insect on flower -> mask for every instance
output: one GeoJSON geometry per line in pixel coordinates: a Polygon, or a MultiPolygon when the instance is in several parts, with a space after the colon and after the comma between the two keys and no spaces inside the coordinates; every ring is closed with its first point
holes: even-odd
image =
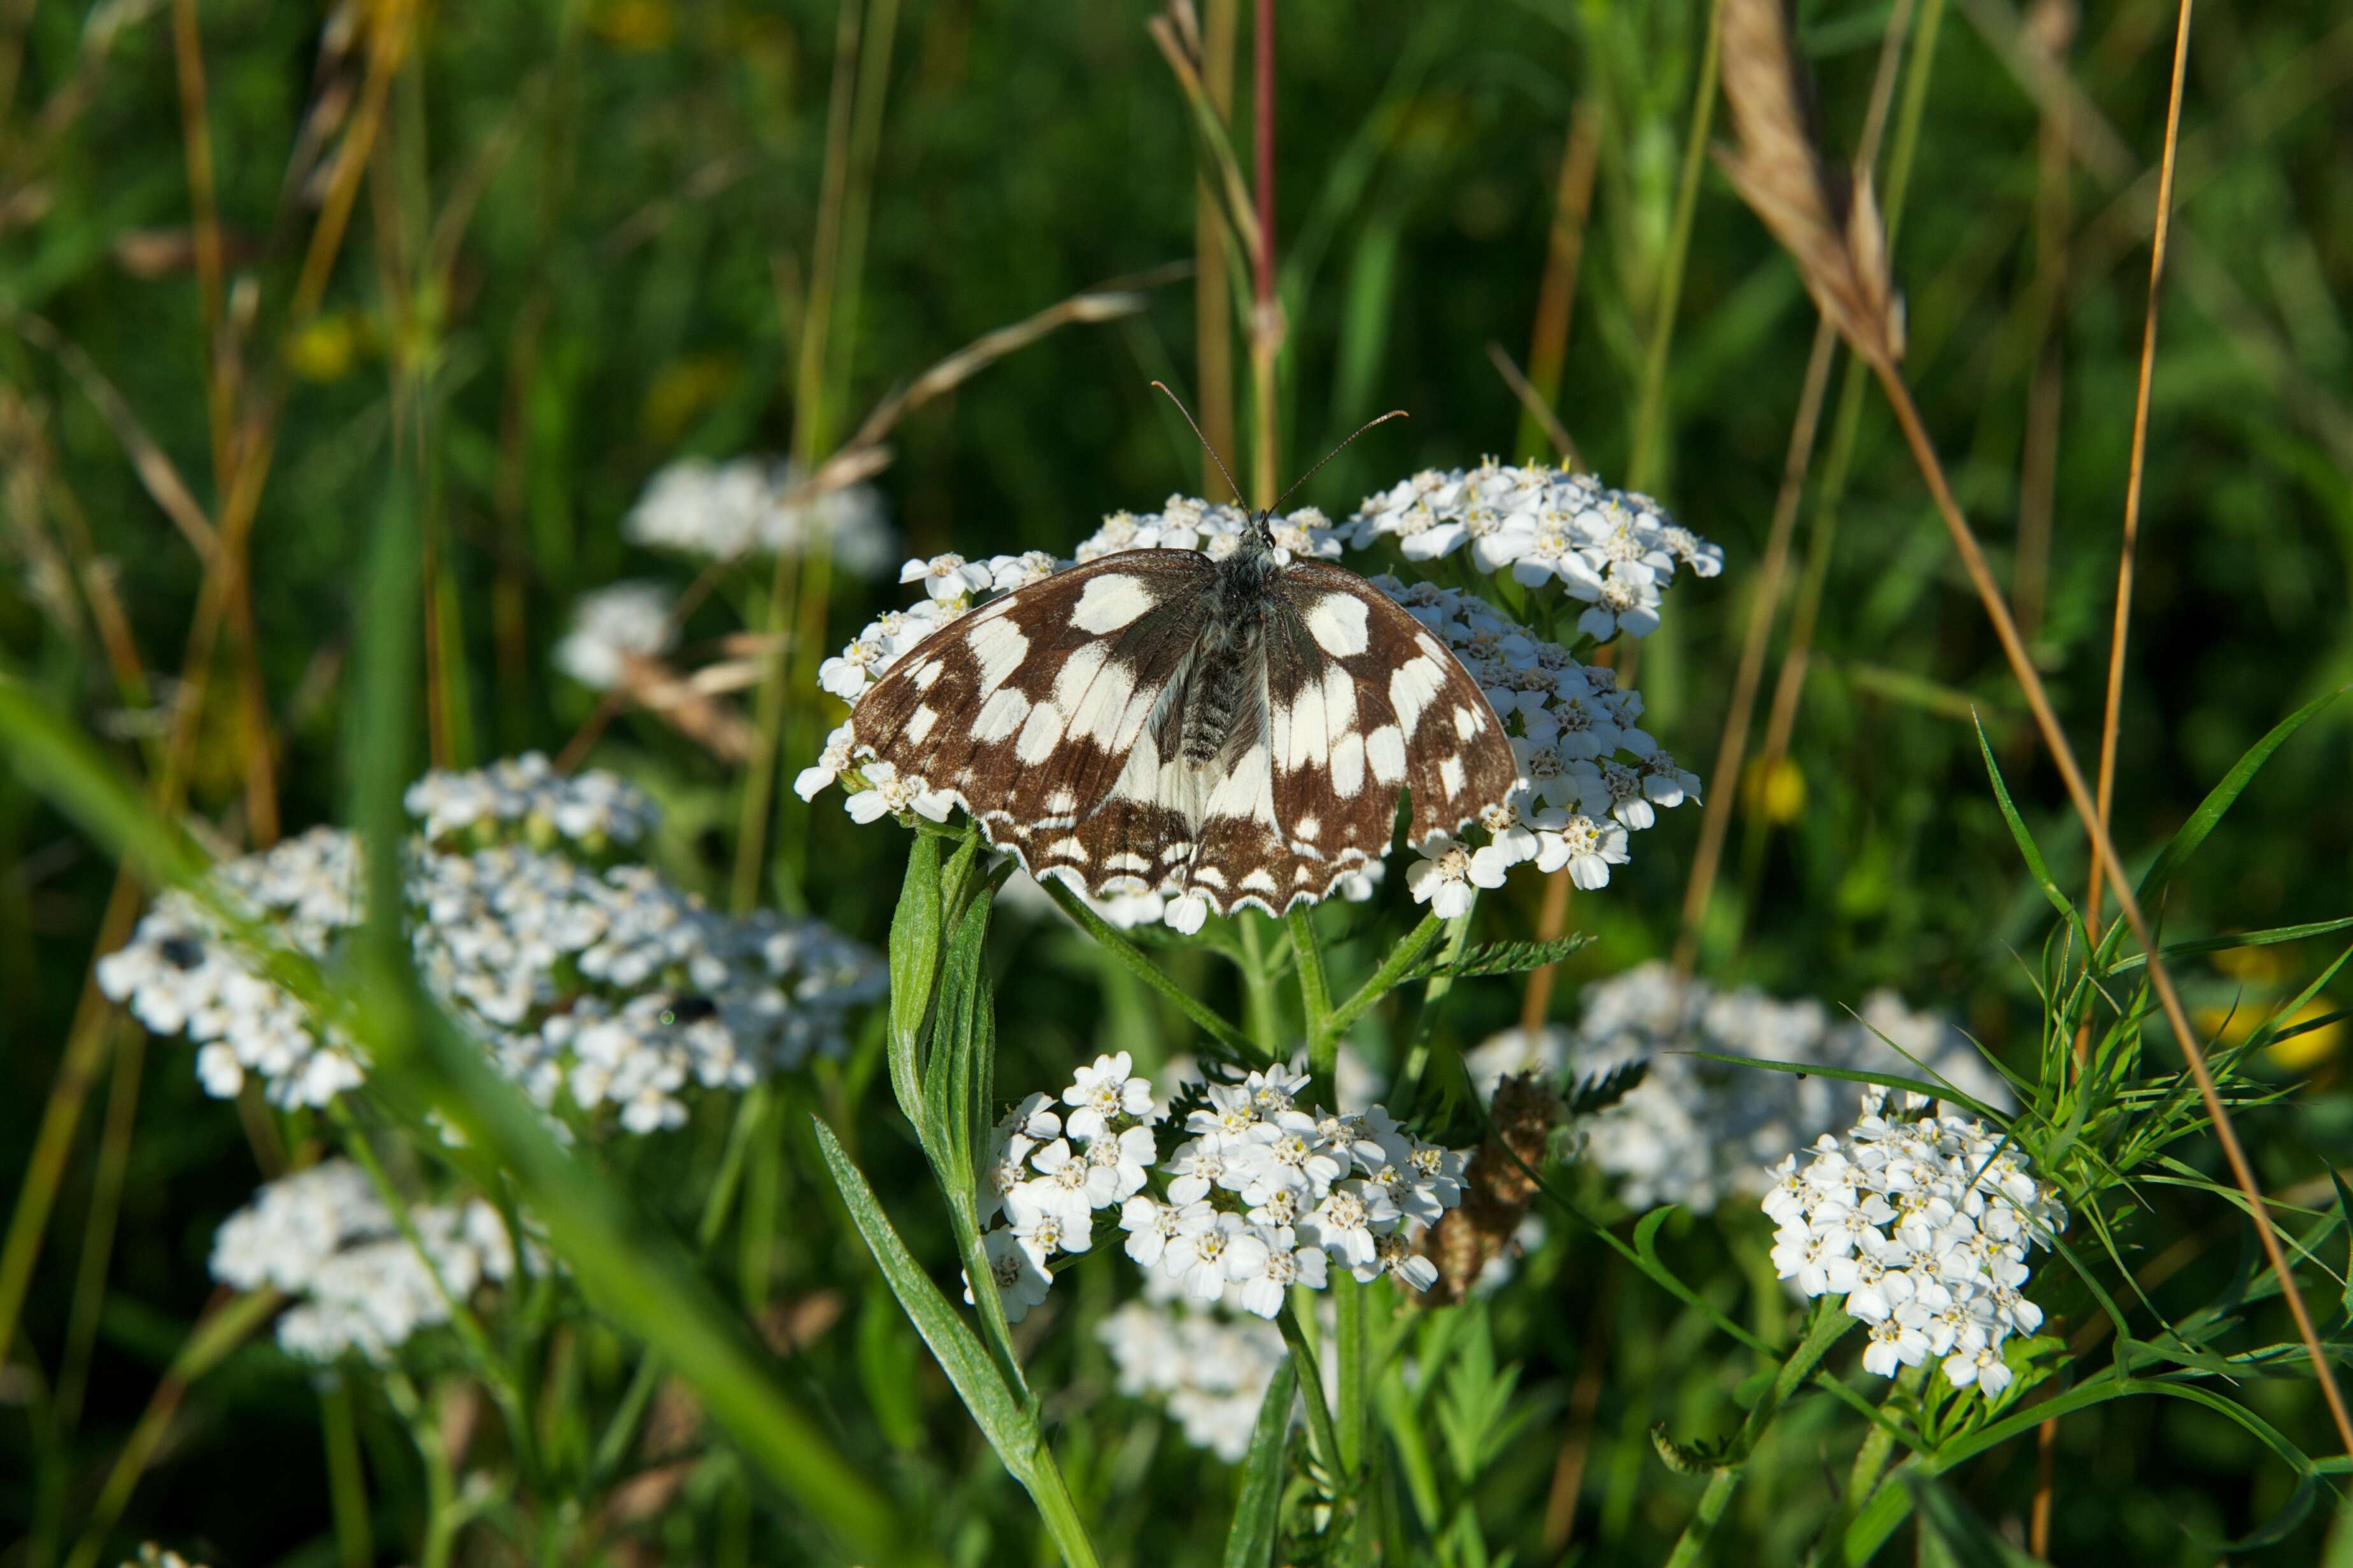
{"type": "Polygon", "coordinates": [[[1451,832],[1513,795],[1520,773],[1502,721],[1456,655],[1387,594],[1354,573],[1279,548],[1268,510],[1259,513],[1222,562],[1186,550],[1124,550],[1009,593],[934,631],[859,700],[850,716],[851,746],[930,795],[963,805],[992,844],[1014,851],[1034,876],[1054,875],[1096,897],[1157,891],[1171,897],[1167,923],[1182,931],[1249,904],[1272,913],[1321,898],[1388,850],[1401,789],[1411,794],[1410,843],[1451,832]]]}

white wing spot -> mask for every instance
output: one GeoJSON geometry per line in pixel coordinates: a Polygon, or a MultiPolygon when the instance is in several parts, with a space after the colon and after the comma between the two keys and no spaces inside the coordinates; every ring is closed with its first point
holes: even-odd
{"type": "Polygon", "coordinates": [[[1440,760],[1439,770],[1442,785],[1450,799],[1460,793],[1464,783],[1465,770],[1460,756],[1449,756],[1440,760]]]}
{"type": "Polygon", "coordinates": [[[1070,732],[1072,739],[1095,739],[1108,750],[1116,750],[1116,740],[1135,687],[1134,676],[1126,667],[1113,663],[1096,674],[1075,700],[1062,699],[1062,679],[1057,681],[1057,697],[1071,716],[1070,732]]]}
{"type": "Polygon", "coordinates": [[[909,742],[920,745],[926,740],[937,723],[941,714],[927,704],[918,706],[906,723],[903,735],[909,742]]]}
{"type": "MultiPolygon", "coordinates": [[[[1366,759],[1366,743],[1362,737],[1351,732],[1341,739],[1332,749],[1329,764],[1332,785],[1335,794],[1344,799],[1354,797],[1363,787],[1366,759]]],[[[1394,734],[1393,729],[1379,732],[1394,734]]]]}
{"type": "Polygon", "coordinates": [[[1426,657],[1419,657],[1398,667],[1392,675],[1388,694],[1404,736],[1415,733],[1422,713],[1442,689],[1442,668],[1426,657]]]}
{"type": "Polygon", "coordinates": [[[1311,815],[1300,818],[1293,826],[1293,837],[1304,841],[1313,842],[1320,833],[1320,819],[1311,815]]]}
{"type": "Polygon", "coordinates": [[[1356,729],[1357,724],[1357,701],[1356,681],[1346,669],[1335,664],[1328,668],[1324,679],[1326,732],[1335,739],[1356,729]]]}
{"type": "Polygon", "coordinates": [[[944,670],[944,661],[935,657],[928,659],[912,672],[910,679],[918,690],[927,691],[944,670]]]}
{"type": "Polygon", "coordinates": [[[1151,870],[1151,861],[1144,856],[1126,850],[1108,858],[1105,863],[1107,868],[1115,871],[1145,872],[1151,870]]]}
{"type": "Polygon", "coordinates": [[[1076,811],[1077,800],[1075,794],[1068,788],[1059,788],[1050,795],[1045,802],[1046,811],[1057,815],[1066,815],[1076,811]]]}
{"type": "Polygon", "coordinates": [[[1090,858],[1082,844],[1076,837],[1066,837],[1056,840],[1047,846],[1044,853],[1050,857],[1081,864],[1086,863],[1090,858]]]}
{"type": "Polygon", "coordinates": [[[1325,595],[1306,611],[1304,619],[1316,643],[1328,654],[1337,658],[1362,654],[1368,646],[1368,615],[1366,604],[1349,594],[1335,593],[1325,595]]]}
{"type": "Polygon", "coordinates": [[[1212,866],[1202,866],[1192,868],[1191,879],[1194,884],[1222,889],[1227,886],[1227,879],[1223,873],[1212,866]]]}
{"type": "Polygon", "coordinates": [[[1005,619],[992,619],[975,627],[966,635],[965,641],[978,663],[977,693],[985,697],[997,690],[1018,668],[1029,652],[1029,640],[1017,626],[1005,619]]]}
{"type": "Polygon", "coordinates": [[[1104,635],[1126,626],[1153,608],[1155,602],[1138,577],[1116,574],[1095,577],[1087,583],[1071,616],[1071,624],[1083,631],[1104,635]]]}
{"type": "Polygon", "coordinates": [[[1383,785],[1394,784],[1403,780],[1406,764],[1406,752],[1403,737],[1397,726],[1389,725],[1375,730],[1365,738],[1365,753],[1374,777],[1383,785]]]}
{"type": "Polygon", "coordinates": [[[1425,629],[1416,633],[1416,644],[1423,654],[1443,663],[1449,656],[1443,646],[1425,629]]]}
{"type": "Polygon", "coordinates": [[[1060,743],[1064,731],[1062,711],[1053,703],[1048,700],[1033,707],[1017,742],[1016,755],[1022,762],[1033,764],[1043,763],[1060,743]]]}
{"type": "Polygon", "coordinates": [[[1240,890],[1260,892],[1271,896],[1278,891],[1277,884],[1270,871],[1261,866],[1244,876],[1239,885],[1240,890]]]}
{"type": "Polygon", "coordinates": [[[997,689],[983,705],[975,720],[972,731],[975,741],[982,742],[1000,742],[1017,734],[1029,716],[1030,709],[1029,700],[1017,689],[1008,687],[997,689]]]}

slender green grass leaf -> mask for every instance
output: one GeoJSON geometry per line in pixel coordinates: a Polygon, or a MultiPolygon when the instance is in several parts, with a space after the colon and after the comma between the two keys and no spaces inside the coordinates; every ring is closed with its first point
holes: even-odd
{"type": "Polygon", "coordinates": [[[95,840],[136,864],[150,879],[162,884],[185,884],[202,874],[206,860],[174,825],[161,817],[76,726],[50,710],[30,686],[0,667],[0,754],[31,789],[80,826],[95,840]]]}
{"type": "Polygon", "coordinates": [[[1285,1453],[1296,1389],[1296,1369],[1288,1356],[1277,1368],[1263,1397],[1241,1473],[1240,1487],[1224,1561],[1227,1568],[1265,1568],[1271,1561],[1278,1531],[1285,1470],[1285,1453]]]}
{"type": "MultiPolygon", "coordinates": [[[[2203,953],[2284,943],[2353,929],[2353,917],[2343,918],[2250,932],[2236,932],[2205,939],[2164,945],[2161,950],[2168,962],[2203,953]]],[[[2145,965],[2146,954],[2135,953],[2121,958],[2107,966],[2106,973],[2116,973],[2145,965]]]]}
{"type": "Polygon", "coordinates": [[[891,989],[886,1051],[894,1096],[902,1110],[923,1135],[922,1047],[933,1000],[941,939],[941,839],[933,834],[918,833],[913,842],[888,944],[891,989]]]}
{"type": "Polygon", "coordinates": [[[1999,1126],[2008,1120],[1999,1111],[1950,1086],[1895,1075],[1724,1053],[1691,1051],[1676,1053],[1702,1059],[1793,1074],[1799,1077],[1820,1077],[1903,1089],[1958,1106],[1999,1126]]]}
{"type": "Polygon", "coordinates": [[[2141,879],[2137,894],[2146,908],[2187,859],[2197,850],[2263,766],[2285,741],[2348,689],[2341,686],[2316,698],[2277,724],[2243,754],[2177,832],[2141,879]]]}
{"type": "Polygon", "coordinates": [[[1975,723],[1980,752],[2000,812],[2030,872],[2050,903],[2072,928],[2082,923],[2073,904],[2056,885],[2038,847],[2016,809],[1990,749],[1981,721],[1975,723]]]}

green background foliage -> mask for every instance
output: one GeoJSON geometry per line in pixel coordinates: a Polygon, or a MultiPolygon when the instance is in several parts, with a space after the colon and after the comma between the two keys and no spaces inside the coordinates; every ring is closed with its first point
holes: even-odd
{"type": "MultiPolygon", "coordinates": [[[[685,454],[830,450],[887,392],[979,335],[1080,290],[1143,277],[1147,303],[1113,323],[1067,328],[916,412],[879,479],[909,553],[1066,551],[1112,509],[1202,490],[1202,459],[1183,423],[1147,387],[1195,384],[1195,142],[1181,97],[1134,0],[906,0],[887,59],[860,261],[837,298],[815,398],[801,394],[813,238],[823,218],[828,83],[839,42],[831,5],[576,0],[432,8],[383,100],[383,126],[315,313],[290,310],[317,217],[316,185],[287,192],[288,154],[322,99],[366,100],[365,50],[322,52],[334,26],[375,13],[257,0],[197,5],[235,356],[248,388],[283,393],[253,531],[251,673],[280,747],[270,769],[287,826],[348,818],[359,613],[388,473],[416,474],[423,525],[438,543],[448,760],[555,750],[594,699],[551,668],[546,653],[581,593],[623,576],[688,574],[621,541],[618,520],[664,463],[685,454]]],[[[1278,186],[1285,307],[1279,468],[1290,474],[1390,406],[1413,416],[1367,436],[1312,480],[1305,498],[1343,517],[1375,485],[1528,446],[1487,345],[1525,360],[1572,116],[1600,129],[1559,413],[1587,462],[1625,484],[1671,250],[1705,6],[1606,0],[1282,7],[1278,186]]],[[[2188,70],[2175,265],[2165,296],[2116,793],[2117,837],[2146,857],[2284,714],[2353,677],[2353,28],[2307,3],[2200,10],[2188,70]]],[[[127,457],[121,422],[92,393],[117,393],[208,515],[219,515],[177,6],[98,7],[124,22],[102,54],[79,3],[5,6],[0,38],[0,654],[51,706],[151,779],[163,697],[200,610],[200,565],[127,457]],[[92,573],[117,594],[142,679],[111,645],[92,573]]],[[[1820,617],[1778,800],[1746,795],[1704,927],[1702,973],[1838,1005],[1892,984],[2031,1075],[2039,1046],[2036,954],[2049,920],[1986,784],[1973,712],[2063,888],[2086,871],[2056,779],[1876,394],[1862,397],[1842,500],[1827,511],[1817,484],[1799,516],[1799,559],[1822,540],[1820,617]]],[[[1942,17],[1894,268],[1910,303],[1906,364],[1968,510],[2013,582],[2039,363],[2060,365],[2047,602],[2031,640],[2081,755],[2096,753],[2174,9],[2155,0],[2085,8],[2065,65],[2099,123],[2077,115],[2088,160],[2053,176],[2051,130],[2009,61],[2021,24],[2007,0],[1957,0],[1942,17]],[[2058,195],[2063,264],[2037,220],[2058,195]]],[[[0,1407],[0,1533],[8,1567],[53,1562],[209,1295],[212,1230],[258,1180],[237,1108],[203,1098],[176,1045],[99,1084],[66,1171],[0,1407]],[[108,1093],[134,1135],[118,1168],[121,1220],[78,1282],[106,1215],[108,1093]],[[86,1368],[69,1425],[26,1381],[86,1368]]],[[[1488,1310],[1431,1418],[1465,1466],[1487,1547],[1547,1562],[1546,1517],[1564,1442],[1586,1447],[1573,1534],[1589,1562],[1657,1562],[1703,1483],[1659,1463],[1651,1429],[1719,1435],[1737,1427],[1751,1365],[1704,1317],[1556,1222],[1552,1242],[1488,1310]],[[1509,1363],[1523,1426],[1474,1430],[1509,1363]]],[[[1029,1548],[1021,1502],[897,1314],[826,1174],[806,1111],[822,1113],[936,1277],[955,1252],[908,1128],[883,1109],[881,1020],[852,1061],[781,1093],[732,1253],[715,1271],[748,1304],[823,1302],[790,1377],[877,1483],[946,1555],[1008,1562],[1029,1548]]],[[[1640,653],[1648,729],[1703,772],[1714,752],[1815,321],[1788,261],[1711,167],[1700,185],[1664,384],[1662,460],[1641,479],[1687,526],[1725,546],[1725,573],[1683,584],[1640,653]]],[[[297,1365],[265,1343],[233,1352],[187,1395],[120,1533],[202,1547],[224,1565],[336,1560],[322,1436],[339,1418],[297,1365]]],[[[2053,1560],[2211,1561],[2214,1542],[2272,1518],[2295,1489],[2243,1428],[2175,1400],[2119,1401],[2060,1426],[2053,1560]]],[[[1024,1347],[1076,1499],[1108,1561],[1214,1562],[1239,1479],[1120,1400],[1084,1325],[1111,1304],[1113,1275],[1082,1271],[1066,1319],[1024,1347]]],[[[0,1149],[12,1184],[58,1076],[112,877],[108,858],[10,773],[0,773],[0,1149]]],[[[2353,835],[2346,709],[2315,719],[2172,885],[2164,914],[2173,940],[2345,912],[2353,835]]],[[[991,936],[1000,1082],[1009,1097],[1097,1049],[1171,1051],[1191,1026],[1073,930],[1001,918],[991,936]]],[[[723,901],[740,774],[642,714],[623,717],[593,756],[653,790],[668,812],[658,858],[723,901]]],[[[880,944],[907,839],[786,801],[765,896],[880,944]]],[[[2247,1119],[2267,1189],[2327,1209],[2326,1169],[2353,1157],[2341,1025],[2253,1070],[2297,1092],[2247,1119]]],[[[1800,1399],[1719,1531],[1725,1560],[1791,1562],[1830,1506],[1820,1453],[1852,1447],[1856,1418],[1834,1401],[1800,1399]]],[[[1573,1017],[1578,984],[1671,947],[1697,811],[1669,813],[1607,891],[1573,900],[1571,924],[1597,938],[1565,964],[1554,1014],[1573,1017]]],[[[664,1550],[730,1561],[821,1556],[789,1499],[723,1456],[671,1523],[664,1550]]],[[[238,694],[248,656],[226,636],[206,668],[185,786],[208,844],[239,847],[254,829],[238,694]]],[[[1773,1289],[1752,1214],[1666,1225],[1662,1244],[1722,1310],[1786,1343],[1799,1312],[1773,1289]]],[[[2169,1310],[2211,1299],[2253,1253],[2226,1205],[2153,1186],[2128,1239],[2145,1261],[2192,1242],[2158,1298],[2169,1310]]],[[[1890,6],[1817,0],[1799,8],[1832,149],[1852,146],[1890,6]]],[[[2324,940],[2184,963],[2192,1007],[2262,1016],[2334,955],[2324,940]]],[[[1946,1476],[1936,1519],[2016,1529],[2034,1488],[2034,1440],[2017,1440],[1946,1476]]],[[[646,1210],[691,1233],[681,1171],[715,1158],[727,1124],[701,1115],[617,1175],[646,1210]]],[[[2307,1383],[2253,1377],[2232,1394],[2314,1454],[2332,1450],[2307,1383]]],[[[1517,983],[1465,982],[1448,999],[1442,1039],[1472,1044],[1518,1011],[1517,983]]],[[[423,1483],[359,1390],[371,1481],[396,1501],[423,1483]]],[[[765,585],[738,574],[688,626],[691,642],[739,630],[765,585]]],[[[1482,938],[1527,937],[1536,923],[1534,879],[1482,907],[1482,938]]],[[[1227,972],[1203,953],[1155,954],[1232,1014],[1227,972]]],[[[2246,1561],[2315,1560],[2327,1507],[2246,1561]]],[[[838,642],[896,587],[837,587],[838,642]]],[[[622,1340],[584,1331],[581,1377],[609,1380],[622,1340]]],[[[1338,994],[1380,956],[1360,941],[1335,950],[1338,994]]],[[[2344,1330],[2334,1291],[2315,1297],[2324,1329],[2344,1330]]]]}

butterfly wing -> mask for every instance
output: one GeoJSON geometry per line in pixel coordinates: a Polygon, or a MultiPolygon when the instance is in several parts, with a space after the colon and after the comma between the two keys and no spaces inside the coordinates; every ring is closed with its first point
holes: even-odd
{"type": "Polygon", "coordinates": [[[1156,886],[1169,864],[1168,845],[1190,846],[1190,823],[1151,791],[1116,788],[1151,752],[1155,721],[1169,712],[1200,629],[1215,567],[1195,551],[1145,549],[1108,556],[1000,597],[943,627],[903,656],[851,710],[852,744],[957,800],[992,845],[1015,851],[1033,875],[1064,868],[1095,893],[1156,886]]]}

